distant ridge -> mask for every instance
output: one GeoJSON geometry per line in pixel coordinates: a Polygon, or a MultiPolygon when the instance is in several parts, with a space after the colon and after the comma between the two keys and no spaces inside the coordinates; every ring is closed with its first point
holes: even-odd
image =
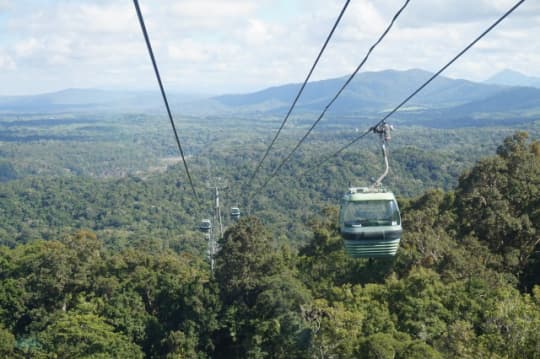
{"type": "MultiPolygon", "coordinates": [[[[21,96],[0,96],[0,112],[29,113],[40,113],[103,111],[120,111],[124,112],[157,110],[162,104],[162,100],[160,94],[156,91],[115,91],[96,89],[92,89],[71,88],[54,92],[41,94],[21,96]]],[[[188,95],[176,94],[173,98],[176,103],[180,103],[192,101],[198,98],[196,95],[188,95]]]]}
{"type": "MultiPolygon", "coordinates": [[[[406,123],[450,127],[456,124],[479,125],[497,119],[499,124],[525,122],[540,119],[540,88],[481,83],[460,79],[453,79],[441,76],[435,80],[392,117],[394,121],[406,123]]],[[[0,113],[47,113],[70,112],[163,112],[163,103],[158,91],[109,91],[94,89],[67,89],[62,91],[46,94],[27,96],[0,96],[0,113]]],[[[327,116],[340,117],[332,123],[346,124],[354,119],[376,118],[393,108],[430,77],[432,73],[417,68],[405,71],[389,70],[359,73],[330,109],[327,116]]],[[[203,98],[192,95],[170,93],[169,98],[174,113],[199,116],[210,115],[222,116],[237,115],[259,116],[264,115],[283,116],[301,84],[286,84],[243,94],[227,94],[210,98],[203,98]]],[[[344,82],[345,76],[308,83],[292,116],[320,113],[344,82]]],[[[508,71],[499,75],[499,81],[506,76],[507,81],[511,76],[522,85],[524,77],[508,71]]]]}
{"type": "MultiPolygon", "coordinates": [[[[393,120],[403,123],[445,128],[471,126],[512,125],[538,120],[540,116],[540,89],[529,87],[517,87],[475,82],[461,79],[453,79],[440,76],[394,115],[393,120]]],[[[430,77],[432,73],[417,69],[403,71],[390,70],[360,73],[339,98],[329,112],[330,116],[339,116],[332,123],[349,124],[363,118],[378,118],[385,112],[393,108],[430,77]]],[[[217,96],[212,99],[230,111],[263,112],[279,115],[284,114],[300,84],[288,84],[281,86],[276,86],[252,93],[217,96]]],[[[344,81],[345,77],[309,82],[298,104],[295,114],[320,112],[344,81]]]]}
{"type": "MultiPolygon", "coordinates": [[[[336,102],[333,108],[333,112],[344,113],[366,112],[371,113],[378,112],[401,101],[433,74],[429,72],[416,69],[404,71],[388,70],[377,72],[360,72],[336,102]]],[[[423,108],[436,108],[453,106],[484,98],[500,91],[501,87],[462,80],[456,80],[443,77],[439,77],[434,81],[427,88],[411,101],[410,106],[419,106],[423,108]]],[[[267,108],[273,104],[275,110],[280,110],[289,105],[292,97],[298,89],[299,84],[287,84],[248,94],[218,96],[213,99],[226,106],[248,106],[253,107],[257,105],[267,108]]],[[[312,82],[307,85],[298,105],[298,110],[309,111],[315,111],[323,108],[345,80],[345,77],[312,82]]]]}
{"type": "Polygon", "coordinates": [[[488,79],[484,83],[490,84],[494,84],[510,86],[524,86],[540,88],[540,78],[538,77],[528,76],[519,72],[510,69],[506,69],[499,72],[488,79]]]}

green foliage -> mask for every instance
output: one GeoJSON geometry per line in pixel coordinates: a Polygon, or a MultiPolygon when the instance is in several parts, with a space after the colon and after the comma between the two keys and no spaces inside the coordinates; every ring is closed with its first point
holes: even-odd
{"type": "Polygon", "coordinates": [[[310,300],[309,292],[298,279],[294,266],[294,259],[286,249],[276,250],[272,248],[271,239],[262,225],[256,218],[248,217],[242,219],[226,233],[221,243],[221,249],[216,259],[216,279],[219,284],[224,305],[222,316],[222,329],[217,337],[218,345],[215,352],[220,357],[244,357],[261,358],[265,357],[290,358],[299,356],[307,347],[308,328],[301,314],[301,307],[310,300]]]}
{"type": "Polygon", "coordinates": [[[533,302],[529,295],[521,296],[515,289],[506,287],[498,291],[497,296],[497,302],[487,309],[486,319],[482,326],[483,333],[479,340],[482,347],[486,348],[489,352],[502,353],[509,357],[536,358],[540,358],[540,353],[538,349],[540,342],[540,307],[537,302],[533,302]]]}
{"type": "Polygon", "coordinates": [[[199,353],[212,353],[211,335],[217,326],[216,318],[219,305],[214,286],[210,283],[207,266],[188,254],[178,255],[165,251],[153,253],[132,249],[117,253],[113,253],[103,247],[101,243],[92,232],[80,231],[59,241],[37,241],[8,250],[4,246],[0,279],[0,319],[20,340],[17,347],[20,352],[48,355],[55,352],[61,357],[77,357],[92,356],[141,357],[143,352],[148,356],[163,356],[178,352],[179,347],[199,353]],[[182,342],[177,338],[183,333],[182,342]]]}
{"type": "MultiPolygon", "coordinates": [[[[0,357],[301,358],[540,358],[540,299],[538,245],[540,177],[540,145],[521,132],[504,140],[495,157],[481,160],[462,176],[453,192],[432,189],[415,198],[399,198],[404,230],[401,246],[394,260],[352,259],[345,254],[337,226],[337,208],[332,206],[349,178],[380,170],[376,157],[364,152],[367,163],[357,161],[358,156],[346,154],[315,180],[295,179],[296,165],[287,168],[283,180],[288,187],[276,184],[254,198],[254,208],[266,207],[264,222],[254,217],[245,217],[229,227],[221,241],[214,274],[204,257],[205,241],[194,230],[196,211],[173,170],[162,175],[106,180],[83,178],[25,178],[3,183],[0,188],[0,241],[10,247],[0,247],[0,357]]],[[[440,153],[429,156],[410,143],[402,155],[409,158],[406,166],[424,180],[443,169],[448,159],[440,153]]],[[[240,168],[237,178],[251,169],[231,152],[216,155],[221,161],[231,157],[240,168]]],[[[441,174],[431,179],[446,188],[453,179],[441,174]]],[[[419,189],[404,179],[402,194],[419,189]]]]}
{"type": "Polygon", "coordinates": [[[9,162],[0,161],[0,182],[12,180],[17,178],[17,173],[13,165],[9,162]]]}
{"type": "Polygon", "coordinates": [[[318,299],[313,302],[313,306],[307,313],[314,329],[313,351],[315,355],[323,357],[335,355],[343,357],[352,357],[362,338],[362,324],[366,313],[358,308],[350,306],[341,302],[339,299],[330,303],[323,299],[318,299]]]}
{"type": "Polygon", "coordinates": [[[523,132],[518,132],[514,136],[506,138],[503,144],[497,150],[497,156],[480,161],[472,170],[460,179],[460,183],[456,191],[458,223],[462,235],[472,234],[489,247],[492,253],[500,257],[499,266],[515,275],[521,275],[528,263],[530,257],[539,241],[537,230],[540,226],[540,214],[538,210],[540,203],[540,158],[534,152],[535,145],[528,145],[527,140],[527,134],[523,132]]]}
{"type": "Polygon", "coordinates": [[[389,284],[389,291],[388,298],[391,311],[398,315],[398,330],[411,334],[415,338],[432,343],[442,335],[446,329],[446,324],[450,318],[451,314],[444,304],[445,293],[445,289],[437,274],[420,268],[419,270],[413,270],[407,277],[400,281],[391,281],[389,284]]]}
{"type": "Polygon", "coordinates": [[[423,342],[414,342],[410,344],[401,352],[397,358],[410,359],[441,359],[444,357],[440,353],[430,346],[423,342]]]}
{"type": "MultiPolygon", "coordinates": [[[[41,238],[54,239],[80,228],[90,228],[111,247],[121,248],[140,241],[157,241],[157,245],[202,255],[206,248],[194,228],[198,221],[209,213],[195,207],[181,167],[168,123],[162,116],[133,114],[119,115],[37,115],[5,116],[0,119],[0,130],[5,136],[0,148],[0,163],[10,163],[17,177],[0,185],[0,243],[9,246],[41,238]]],[[[354,117],[347,119],[346,125],[322,127],[269,185],[253,199],[253,210],[269,227],[278,242],[289,242],[298,247],[311,238],[309,223],[314,217],[319,218],[321,208],[336,203],[347,186],[366,184],[381,173],[383,165],[376,138],[368,138],[325,165],[299,178],[299,174],[357,134],[350,130],[351,120],[358,126],[368,121],[354,117]]],[[[458,176],[478,159],[494,151],[498,143],[513,130],[506,128],[485,128],[482,132],[465,129],[436,129],[403,126],[397,129],[391,147],[391,173],[386,184],[399,194],[405,196],[418,196],[427,189],[437,187],[448,190],[457,184],[458,176]]],[[[244,116],[204,117],[181,116],[183,136],[188,138],[188,161],[198,188],[203,188],[208,176],[227,178],[234,187],[224,194],[225,207],[244,205],[246,201],[245,184],[265,148],[264,144],[279,119],[275,117],[259,117],[253,127],[253,118],[244,116]]],[[[282,134],[279,147],[269,157],[254,185],[267,176],[289,148],[305,130],[296,124],[282,134]]],[[[210,196],[200,190],[206,208],[210,207],[210,196]]],[[[299,124],[307,123],[309,116],[302,116],[299,124]]],[[[537,136],[538,132],[534,127],[529,130],[537,136]]]]}
{"type": "Polygon", "coordinates": [[[365,339],[360,349],[359,356],[360,358],[371,359],[390,359],[396,357],[396,351],[395,347],[399,345],[396,340],[390,335],[382,333],[378,333],[370,336],[365,339]]]}
{"type": "Polygon", "coordinates": [[[143,358],[143,354],[139,347],[130,341],[128,337],[120,333],[116,333],[113,327],[105,322],[105,319],[93,313],[91,306],[87,303],[80,303],[78,307],[73,310],[61,314],[43,331],[38,336],[40,347],[37,352],[42,353],[49,357],[72,358],[105,358],[109,357],[122,358],[143,358]]]}
{"type": "Polygon", "coordinates": [[[198,357],[197,348],[197,339],[191,335],[187,335],[180,331],[172,331],[162,342],[162,344],[166,353],[165,358],[175,359],[180,358],[194,358],[198,357]]]}
{"type": "Polygon", "coordinates": [[[15,338],[11,332],[10,332],[1,325],[0,326],[0,355],[5,358],[13,357],[14,356],[15,346],[15,338]]]}

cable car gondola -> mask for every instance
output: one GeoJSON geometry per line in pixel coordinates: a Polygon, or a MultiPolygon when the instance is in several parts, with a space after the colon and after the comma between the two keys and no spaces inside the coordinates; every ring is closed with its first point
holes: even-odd
{"type": "Polygon", "coordinates": [[[381,189],[361,187],[357,188],[350,188],[349,192],[345,194],[342,200],[340,212],[340,231],[343,238],[346,252],[353,257],[359,258],[364,257],[391,257],[395,255],[399,246],[402,230],[400,214],[397,202],[392,192],[381,189]]]}
{"type": "Polygon", "coordinates": [[[371,187],[351,187],[342,199],[340,209],[340,232],[343,239],[346,252],[351,256],[357,258],[390,257],[395,256],[399,245],[402,231],[401,220],[398,204],[393,193],[381,187],[381,183],[388,173],[389,169],[386,145],[390,138],[391,126],[383,122],[371,130],[380,135],[386,170],[371,187]]]}
{"type": "Polygon", "coordinates": [[[230,216],[232,220],[238,220],[240,217],[241,213],[239,208],[237,207],[232,207],[230,212],[230,216]]]}
{"type": "Polygon", "coordinates": [[[212,229],[212,225],[210,219],[204,219],[200,222],[199,226],[199,230],[202,232],[207,233],[212,229]]]}

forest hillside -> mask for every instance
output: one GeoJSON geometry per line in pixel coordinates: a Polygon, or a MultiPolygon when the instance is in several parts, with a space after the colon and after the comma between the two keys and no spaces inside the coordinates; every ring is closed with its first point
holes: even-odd
{"type": "MultiPolygon", "coordinates": [[[[110,246],[92,231],[74,227],[70,235],[59,235],[52,227],[47,238],[40,238],[39,231],[18,239],[5,232],[0,254],[0,356],[10,358],[73,358],[77,357],[164,358],[540,358],[540,268],[539,245],[540,213],[540,142],[530,140],[524,131],[504,139],[493,156],[482,159],[460,177],[454,191],[430,190],[415,198],[399,198],[403,219],[402,244],[394,260],[352,259],[345,254],[337,227],[337,207],[327,207],[312,225],[309,240],[297,249],[289,244],[296,241],[277,241],[275,232],[256,217],[245,217],[225,232],[213,275],[205,258],[195,250],[161,246],[146,237],[128,246],[110,246]]],[[[29,214],[7,217],[15,229],[29,214]]],[[[48,201],[28,189],[28,200],[48,201]]],[[[46,202],[38,202],[32,207],[47,206],[46,202]]],[[[3,196],[2,202],[16,198],[3,196]]],[[[136,224],[118,223],[122,227],[136,224]]]]}

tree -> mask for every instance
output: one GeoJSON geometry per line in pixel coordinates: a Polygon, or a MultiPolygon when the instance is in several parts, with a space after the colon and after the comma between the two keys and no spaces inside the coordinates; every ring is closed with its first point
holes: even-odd
{"type": "Polygon", "coordinates": [[[362,344],[358,353],[358,357],[364,359],[392,359],[396,357],[397,348],[400,346],[400,343],[394,338],[391,335],[383,333],[377,333],[365,338],[362,344]]]}
{"type": "Polygon", "coordinates": [[[105,322],[104,318],[94,314],[94,309],[90,303],[81,302],[76,309],[61,314],[43,331],[38,336],[40,347],[37,351],[50,356],[65,358],[116,357],[121,358],[142,358],[143,354],[139,347],[131,342],[127,337],[122,334],[115,332],[113,327],[105,322]]]}
{"type": "Polygon", "coordinates": [[[296,277],[296,272],[294,268],[295,260],[289,251],[272,249],[271,239],[258,219],[251,217],[242,219],[233,227],[226,232],[221,244],[221,249],[216,258],[216,280],[220,288],[222,301],[224,306],[221,316],[222,329],[216,335],[216,354],[220,357],[239,357],[262,358],[266,357],[291,358],[301,354],[307,347],[306,332],[308,328],[301,315],[301,306],[309,300],[309,294],[302,284],[296,277]]]}
{"type": "Polygon", "coordinates": [[[481,160],[471,171],[460,178],[459,185],[456,191],[456,205],[460,232],[462,236],[469,234],[476,236],[488,245],[492,252],[501,257],[504,269],[516,275],[520,275],[526,266],[535,247],[539,242],[537,231],[540,226],[540,158],[535,151],[538,145],[534,143],[530,146],[527,141],[528,135],[523,132],[519,132],[505,139],[503,144],[497,150],[497,157],[481,160]]]}
{"type": "Polygon", "coordinates": [[[10,162],[0,161],[0,182],[12,180],[17,178],[17,172],[14,167],[10,162]]]}
{"type": "Polygon", "coordinates": [[[495,300],[491,306],[486,308],[486,316],[485,320],[482,324],[482,335],[478,338],[479,346],[488,352],[495,352],[503,357],[516,358],[530,358],[535,359],[540,358],[540,354],[539,350],[540,344],[540,307],[539,299],[536,291],[531,298],[529,294],[522,295],[515,289],[508,286],[500,288],[497,292],[495,300]]]}
{"type": "Polygon", "coordinates": [[[14,356],[15,343],[15,338],[11,332],[10,332],[1,325],[0,326],[0,356],[4,357],[5,358],[9,358],[14,356]]]}
{"type": "Polygon", "coordinates": [[[318,299],[313,302],[310,307],[306,307],[306,316],[310,319],[314,333],[311,348],[311,354],[315,357],[320,358],[333,357],[348,358],[353,357],[360,344],[360,340],[362,337],[362,326],[366,313],[358,308],[348,306],[348,304],[341,302],[341,297],[335,300],[331,303],[324,299],[318,299]]]}
{"type": "Polygon", "coordinates": [[[408,345],[396,358],[401,359],[442,359],[443,357],[439,352],[432,347],[421,341],[417,341],[408,345]]]}
{"type": "Polygon", "coordinates": [[[417,339],[430,343],[441,337],[446,330],[446,324],[451,315],[450,311],[445,307],[445,289],[444,285],[441,281],[439,275],[431,270],[420,268],[414,269],[405,279],[398,281],[394,279],[388,281],[388,300],[390,309],[392,313],[396,314],[396,326],[399,330],[407,333],[417,339]]]}
{"type": "Polygon", "coordinates": [[[115,276],[120,283],[118,288],[113,288],[111,297],[106,301],[102,312],[117,329],[128,335],[141,346],[147,356],[166,356],[177,351],[179,342],[185,350],[186,343],[202,357],[213,352],[212,335],[217,326],[217,315],[220,305],[214,284],[209,282],[207,266],[201,264],[202,260],[187,254],[179,255],[169,251],[150,253],[139,250],[129,249],[109,258],[107,270],[115,276]]]}

